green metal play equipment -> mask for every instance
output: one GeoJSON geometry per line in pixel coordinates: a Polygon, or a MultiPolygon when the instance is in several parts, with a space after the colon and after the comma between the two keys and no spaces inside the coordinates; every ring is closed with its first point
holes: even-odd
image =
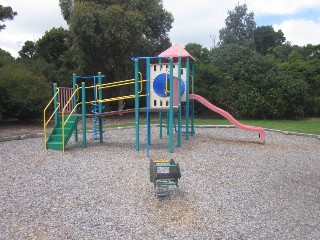
{"type": "MultiPolygon", "coordinates": [[[[151,143],[151,130],[149,117],[151,112],[158,112],[160,121],[160,138],[162,138],[163,126],[162,119],[163,113],[167,114],[167,122],[166,126],[169,137],[169,152],[172,153],[174,149],[173,128],[175,123],[174,118],[178,119],[176,128],[177,136],[177,147],[181,147],[181,138],[182,128],[185,128],[186,139],[189,139],[189,134],[194,135],[194,115],[192,110],[193,101],[189,103],[190,79],[193,79],[194,71],[193,57],[188,53],[179,45],[175,45],[167,50],[174,49],[175,56],[171,56],[170,52],[164,52],[160,55],[156,57],[140,57],[132,58],[135,69],[135,78],[116,82],[107,83],[103,83],[103,78],[106,82],[107,77],[99,73],[95,76],[78,76],[74,73],[72,78],[73,88],[58,87],[55,83],[53,87],[54,93],[53,97],[44,110],[44,134],[45,148],[60,150],[64,151],[67,144],[73,133],[75,137],[75,141],[78,141],[78,121],[81,120],[82,124],[82,147],[87,148],[87,133],[86,118],[94,118],[95,126],[94,127],[95,138],[103,142],[103,117],[115,114],[119,114],[135,112],[136,150],[139,151],[140,145],[140,112],[146,113],[147,119],[146,125],[147,145],[148,150],[151,143]],[[135,108],[121,111],[103,112],[104,106],[103,104],[107,102],[125,100],[128,99],[135,99],[135,108]],[[134,85],[134,94],[107,98],[105,96],[105,90],[128,85],[134,85]],[[142,61],[146,62],[145,63],[146,80],[142,80],[142,75],[139,70],[142,61]],[[54,128],[49,137],[47,139],[47,127],[51,121],[54,121],[54,128]],[[139,102],[139,97],[146,97],[146,106],[140,107],[139,102]],[[87,113],[87,104],[95,107],[92,113],[87,113]],[[90,79],[93,84],[88,86],[84,83],[86,79],[90,79]],[[93,92],[93,97],[88,100],[88,92],[93,92]],[[184,116],[185,124],[183,125],[181,116],[184,116]],[[52,114],[48,113],[53,109],[52,114]]],[[[193,91],[193,80],[191,90],[193,91]]]]}

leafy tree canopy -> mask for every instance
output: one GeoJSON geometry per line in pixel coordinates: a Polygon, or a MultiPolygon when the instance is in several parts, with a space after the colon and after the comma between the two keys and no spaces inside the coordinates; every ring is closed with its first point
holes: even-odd
{"type": "Polygon", "coordinates": [[[257,27],[254,31],[254,40],[256,48],[257,51],[263,55],[266,55],[271,49],[283,44],[285,42],[286,38],[285,38],[283,33],[281,30],[275,31],[274,30],[272,26],[260,26],[262,27],[257,27]]]}
{"type": "Polygon", "coordinates": [[[20,57],[26,59],[32,59],[36,53],[36,46],[35,42],[29,40],[27,41],[26,41],[22,47],[22,49],[18,52],[20,57]]]}
{"type": "Polygon", "coordinates": [[[0,67],[6,64],[14,61],[14,57],[8,52],[0,48],[0,67]]]}
{"type": "Polygon", "coordinates": [[[254,12],[249,12],[248,14],[248,9],[246,4],[241,5],[237,5],[233,11],[228,11],[228,16],[225,20],[226,27],[221,29],[219,33],[220,44],[224,44],[235,43],[241,44],[250,43],[252,40],[254,31],[256,27],[256,24],[254,20],[254,12]]]}
{"type": "Polygon", "coordinates": [[[100,1],[96,0],[76,1],[60,0],[60,5],[63,14],[69,24],[70,30],[74,41],[74,45],[79,63],[80,69],[85,73],[90,73],[100,71],[106,71],[112,69],[116,77],[131,72],[128,68],[132,55],[136,56],[143,55],[153,55],[160,52],[169,47],[170,42],[167,34],[171,28],[173,18],[171,14],[164,9],[161,1],[157,0],[145,1],[141,0],[131,1],[109,0],[100,1]]]}
{"type": "MultiPolygon", "coordinates": [[[[18,15],[17,14],[17,12],[13,11],[11,7],[9,6],[5,7],[2,5],[0,5],[0,21],[3,22],[7,20],[13,20],[14,16],[18,15]]],[[[0,31],[4,29],[5,29],[6,25],[4,24],[0,24],[0,31]]]]}
{"type": "Polygon", "coordinates": [[[71,46],[71,38],[68,30],[66,30],[61,27],[59,28],[53,28],[50,30],[45,32],[45,35],[37,41],[36,46],[36,56],[44,58],[48,63],[54,63],[55,65],[59,65],[61,60],[61,58],[65,52],[69,50],[71,46]]]}

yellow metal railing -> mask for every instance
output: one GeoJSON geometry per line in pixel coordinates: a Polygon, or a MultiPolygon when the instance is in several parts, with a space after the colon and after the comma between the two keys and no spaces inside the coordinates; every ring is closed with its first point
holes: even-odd
{"type": "MultiPolygon", "coordinates": [[[[98,90],[103,89],[123,86],[133,84],[135,84],[135,79],[125,80],[104,84],[99,84],[95,86],[88,86],[84,89],[89,89],[96,88],[96,96],[94,96],[95,100],[91,101],[85,102],[85,104],[99,103],[106,102],[118,101],[122,100],[135,98],[134,94],[132,95],[122,96],[98,100],[98,90]]],[[[63,108],[61,112],[62,120],[62,125],[61,123],[62,131],[62,149],[64,152],[65,146],[65,127],[68,122],[70,118],[74,113],[78,106],[84,102],[80,102],[75,105],[71,112],[68,114],[66,120],[65,117],[66,113],[65,112],[68,107],[73,100],[75,94],[78,94],[76,98],[78,103],[80,92],[82,88],[77,86],[76,84],[76,88],[63,108]]],[[[58,110],[60,106],[59,102],[57,103],[57,107],[49,118],[50,119],[46,120],[46,112],[50,105],[53,101],[59,92],[59,88],[57,88],[57,91],[44,110],[44,135],[45,147],[46,145],[46,128],[48,124],[58,110]]],[[[139,97],[147,96],[145,94],[140,94],[143,90],[143,82],[148,81],[142,79],[142,75],[139,71],[139,78],[138,82],[140,83],[139,97]]]]}
{"type": "Polygon", "coordinates": [[[69,114],[65,121],[65,118],[64,120],[65,111],[70,103],[72,102],[75,95],[76,94],[78,94],[78,91],[83,87],[78,87],[78,88],[74,90],[73,94],[72,94],[62,110],[61,115],[62,113],[62,125],[61,123],[62,129],[62,150],[64,153],[65,143],[64,131],[65,126],[68,122],[70,118],[75,111],[78,105],[83,103],[81,102],[75,105],[71,112],[69,114]]]}
{"type": "Polygon", "coordinates": [[[58,110],[60,106],[60,103],[57,103],[57,105],[56,110],[55,108],[53,112],[48,119],[47,121],[46,118],[46,112],[48,108],[49,108],[51,104],[57,96],[60,90],[59,89],[58,87],[57,90],[57,91],[49,102],[45,108],[43,112],[44,126],[43,125],[44,129],[44,138],[45,150],[46,148],[46,143],[47,139],[45,138],[47,138],[46,134],[47,130],[47,126],[51,120],[58,110]]]}

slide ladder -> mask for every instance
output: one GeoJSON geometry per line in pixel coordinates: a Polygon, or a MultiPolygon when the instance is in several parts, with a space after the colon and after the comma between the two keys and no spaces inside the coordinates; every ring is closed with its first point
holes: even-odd
{"type": "MultiPolygon", "coordinates": [[[[64,142],[62,134],[63,136],[62,130],[63,132],[62,120],[60,116],[58,120],[58,121],[46,143],[46,149],[63,150],[64,148],[67,144],[71,136],[77,125],[78,121],[78,117],[76,116],[71,115],[66,123],[64,127],[64,142]]],[[[67,116],[64,116],[65,120],[67,120],[67,116]]]]}
{"type": "Polygon", "coordinates": [[[211,110],[223,116],[224,117],[229,121],[236,127],[242,130],[251,132],[255,132],[259,134],[259,136],[260,142],[265,143],[265,131],[263,128],[259,127],[246,125],[241,123],[238,121],[230,114],[224,110],[214,105],[207,100],[201,96],[196,94],[190,94],[190,99],[193,99],[198,101],[211,110]]]}
{"type": "MultiPolygon", "coordinates": [[[[91,113],[96,115],[92,119],[93,124],[92,129],[92,139],[96,140],[100,139],[100,134],[99,117],[98,118],[97,114],[99,114],[99,104],[97,103],[92,103],[93,109],[92,108],[91,113]]],[[[102,121],[102,127],[106,124],[104,123],[106,122],[102,121]]],[[[106,106],[102,106],[102,109],[106,108],[104,107],[106,106]]],[[[103,129],[102,133],[106,132],[103,129]]]]}

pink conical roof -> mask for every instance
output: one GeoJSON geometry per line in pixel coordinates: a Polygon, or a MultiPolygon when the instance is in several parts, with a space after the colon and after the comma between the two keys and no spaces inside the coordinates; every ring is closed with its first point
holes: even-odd
{"type": "Polygon", "coordinates": [[[181,57],[183,58],[183,62],[186,58],[186,57],[190,57],[193,61],[194,60],[196,59],[189,53],[180,45],[179,44],[175,44],[160,54],[159,55],[159,56],[166,57],[170,57],[175,59],[176,58],[181,57]]]}

